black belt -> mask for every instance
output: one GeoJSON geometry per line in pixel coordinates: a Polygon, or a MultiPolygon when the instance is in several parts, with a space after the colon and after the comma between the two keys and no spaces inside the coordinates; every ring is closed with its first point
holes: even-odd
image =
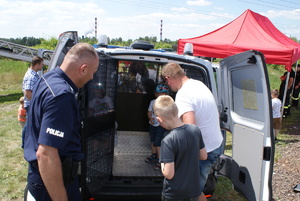
{"type": "MultiPolygon", "coordinates": [[[[62,169],[64,185],[66,186],[71,183],[76,179],[79,167],[79,162],[73,161],[71,156],[69,156],[67,157],[61,158],[62,169]]],[[[30,162],[30,164],[34,169],[39,170],[38,168],[38,164],[37,160],[30,162]]]]}
{"type": "Polygon", "coordinates": [[[73,161],[71,156],[67,156],[69,157],[65,157],[62,161],[62,166],[63,178],[65,186],[66,186],[70,183],[71,183],[76,179],[78,171],[79,166],[79,162],[73,161]]]}

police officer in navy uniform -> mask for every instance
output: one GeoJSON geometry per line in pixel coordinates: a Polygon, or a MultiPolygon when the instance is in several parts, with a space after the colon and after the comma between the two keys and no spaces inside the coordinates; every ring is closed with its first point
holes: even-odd
{"type": "Polygon", "coordinates": [[[289,78],[289,80],[286,80],[287,74],[289,72],[285,72],[283,76],[280,77],[281,82],[279,90],[279,94],[278,98],[282,101],[283,104],[284,92],[287,92],[286,93],[286,94],[284,106],[283,117],[286,117],[290,115],[290,95],[292,91],[293,79],[294,81],[295,75],[295,71],[291,70],[289,78]],[[285,90],[286,81],[288,82],[287,90],[285,91],[285,90]]]}
{"type": "Polygon", "coordinates": [[[298,64],[296,68],[295,66],[296,70],[295,81],[294,86],[292,98],[292,106],[295,106],[293,107],[298,108],[299,102],[300,85],[300,64],[298,64]]]}
{"type": "Polygon", "coordinates": [[[46,74],[37,82],[34,90],[29,111],[29,117],[24,140],[24,156],[29,164],[27,189],[27,200],[46,201],[51,200],[58,201],[74,201],[81,200],[77,175],[79,161],[84,157],[81,151],[81,139],[79,131],[81,124],[78,105],[74,96],[82,86],[93,78],[93,74],[97,71],[99,60],[97,53],[91,45],[84,43],[78,43],[72,47],[66,55],[62,64],[46,74]]]}

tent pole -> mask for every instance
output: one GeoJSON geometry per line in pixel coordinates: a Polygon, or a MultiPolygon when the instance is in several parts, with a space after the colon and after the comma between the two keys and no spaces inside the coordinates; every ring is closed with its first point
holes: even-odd
{"type": "Polygon", "coordinates": [[[293,82],[292,88],[292,92],[291,93],[293,97],[294,88],[297,75],[298,61],[299,60],[297,60],[295,68],[295,76],[293,82]]]}
{"type": "Polygon", "coordinates": [[[282,102],[281,115],[282,117],[283,115],[284,107],[286,98],[286,94],[288,85],[288,81],[290,76],[290,72],[288,70],[286,80],[284,81],[286,81],[285,85],[284,94],[282,102]]]}

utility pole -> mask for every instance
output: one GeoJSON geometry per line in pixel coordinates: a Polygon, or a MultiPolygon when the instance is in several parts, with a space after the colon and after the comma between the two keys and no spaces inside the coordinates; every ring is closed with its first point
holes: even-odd
{"type": "Polygon", "coordinates": [[[162,41],[162,26],[163,20],[161,20],[161,24],[160,33],[160,41],[162,41]]]}
{"type": "Polygon", "coordinates": [[[97,17],[95,17],[95,37],[97,40],[97,17]]]}

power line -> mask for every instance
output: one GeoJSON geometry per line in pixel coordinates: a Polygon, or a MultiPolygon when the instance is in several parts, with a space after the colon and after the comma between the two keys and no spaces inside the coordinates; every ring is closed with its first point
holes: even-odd
{"type": "Polygon", "coordinates": [[[294,9],[295,8],[287,5],[285,5],[276,3],[263,0],[258,0],[261,2],[269,3],[272,4],[285,7],[294,9]]]}
{"type": "MultiPolygon", "coordinates": [[[[221,19],[221,20],[232,19],[234,19],[232,17],[215,13],[211,13],[211,12],[205,10],[195,9],[190,9],[187,5],[187,10],[180,10],[174,11],[170,9],[176,7],[176,5],[172,4],[173,5],[169,4],[160,2],[159,5],[155,2],[144,0],[145,1],[125,0],[104,0],[104,1],[117,3],[120,4],[131,5],[148,9],[155,9],[155,11],[162,11],[166,13],[185,14],[195,13],[198,14],[203,14],[221,19]]],[[[267,0],[256,0],[260,2],[259,3],[246,0],[239,0],[237,1],[243,2],[257,6],[259,6],[276,9],[279,10],[283,10],[283,7],[295,9],[295,8],[290,5],[286,4],[286,5],[278,3],[271,2],[267,0]]],[[[300,3],[296,3],[290,0],[281,0],[281,1],[292,4],[299,4],[300,6],[300,3]]],[[[281,24],[277,24],[283,27],[287,27],[290,25],[281,24]]]]}
{"type": "Polygon", "coordinates": [[[299,5],[300,5],[300,3],[298,3],[286,0],[281,0],[281,1],[294,4],[299,5]]]}
{"type": "Polygon", "coordinates": [[[208,11],[196,9],[193,9],[181,10],[173,11],[169,9],[176,6],[168,4],[160,3],[159,6],[157,4],[150,1],[137,2],[133,0],[103,0],[105,1],[132,5],[140,7],[149,8],[155,8],[155,10],[160,10],[166,12],[178,14],[179,13],[190,13],[192,12],[200,14],[204,14],[210,16],[221,18],[221,19],[226,18],[230,18],[232,17],[224,16],[220,16],[219,14],[215,14],[208,11]]]}
{"type": "Polygon", "coordinates": [[[278,23],[276,23],[277,25],[282,26],[285,28],[300,28],[300,25],[289,25],[278,23]]]}
{"type": "MultiPolygon", "coordinates": [[[[270,8],[274,8],[279,10],[283,10],[282,9],[281,7],[276,7],[269,4],[265,4],[251,2],[246,0],[237,0],[239,1],[251,4],[258,6],[257,5],[270,8]]],[[[261,0],[258,2],[265,2],[266,3],[266,2],[261,0]]]]}

